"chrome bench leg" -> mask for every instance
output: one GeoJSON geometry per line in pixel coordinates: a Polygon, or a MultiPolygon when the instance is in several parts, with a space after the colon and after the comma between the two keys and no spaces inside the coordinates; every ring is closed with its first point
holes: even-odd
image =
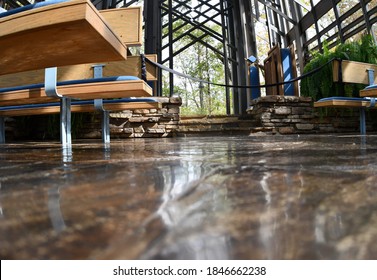
{"type": "Polygon", "coordinates": [[[5,142],[5,119],[4,117],[0,117],[0,144],[4,144],[5,142]]]}
{"type": "Polygon", "coordinates": [[[110,143],[110,112],[108,111],[103,111],[102,114],[102,139],[104,144],[110,143]]]}
{"type": "Polygon", "coordinates": [[[60,102],[60,126],[61,144],[66,147],[71,146],[72,142],[71,131],[71,100],[72,99],[63,97],[60,102]]]}
{"type": "Polygon", "coordinates": [[[365,108],[361,107],[363,108],[360,108],[360,134],[362,135],[366,135],[366,123],[365,108]]]}
{"type": "Polygon", "coordinates": [[[103,143],[107,144],[110,143],[110,112],[105,110],[103,107],[103,100],[101,99],[95,99],[94,101],[94,105],[96,110],[101,112],[102,116],[102,137],[103,143]]]}
{"type": "Polygon", "coordinates": [[[45,90],[48,97],[60,98],[60,138],[61,144],[65,147],[72,146],[71,127],[71,99],[63,96],[58,93],[57,88],[57,67],[45,68],[45,90]]]}
{"type": "MultiPolygon", "coordinates": [[[[102,114],[102,139],[103,143],[108,144],[110,143],[110,112],[106,111],[103,107],[103,100],[101,99],[95,99],[94,101],[94,105],[97,111],[100,111],[102,114]]],[[[93,77],[96,78],[102,78],[103,76],[103,70],[104,64],[100,64],[96,65],[92,65],[94,73],[93,77]]]]}

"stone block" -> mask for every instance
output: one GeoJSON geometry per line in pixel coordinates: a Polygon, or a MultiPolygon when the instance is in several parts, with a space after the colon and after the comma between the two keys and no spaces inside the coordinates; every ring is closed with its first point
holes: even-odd
{"type": "Polygon", "coordinates": [[[291,134],[295,133],[295,129],[292,127],[280,127],[278,130],[279,133],[282,134],[291,134]]]}
{"type": "Polygon", "coordinates": [[[136,138],[141,138],[146,134],[144,133],[135,133],[131,135],[131,137],[136,138]]]}
{"type": "Polygon", "coordinates": [[[319,131],[325,133],[335,132],[334,131],[334,127],[331,125],[319,125],[319,131]]]}
{"type": "Polygon", "coordinates": [[[122,118],[126,119],[132,117],[132,115],[133,115],[131,111],[121,111],[123,112],[118,112],[110,113],[110,117],[113,118],[122,118]]]}
{"type": "Polygon", "coordinates": [[[169,104],[168,109],[168,113],[175,114],[179,114],[180,112],[180,108],[177,106],[170,106],[169,104]]]}
{"type": "Polygon", "coordinates": [[[148,120],[147,121],[151,123],[156,123],[161,119],[158,117],[150,117],[146,119],[148,120]]]}
{"type": "Polygon", "coordinates": [[[275,127],[275,124],[270,122],[263,122],[262,125],[264,127],[275,127]]]}
{"type": "Polygon", "coordinates": [[[179,97],[170,97],[169,102],[170,103],[172,104],[179,105],[179,106],[182,105],[182,99],[179,97]]]}
{"type": "Polygon", "coordinates": [[[144,133],[145,131],[142,125],[138,126],[133,128],[134,133],[144,133]]]}
{"type": "Polygon", "coordinates": [[[166,103],[164,104],[170,103],[170,101],[169,97],[155,97],[155,100],[161,103],[166,103]]]}
{"type": "Polygon", "coordinates": [[[292,110],[290,107],[282,107],[278,106],[280,107],[276,107],[274,111],[275,114],[280,115],[287,115],[291,114],[292,110]]]}
{"type": "Polygon", "coordinates": [[[270,122],[271,121],[273,123],[290,123],[293,121],[290,119],[286,119],[288,118],[281,119],[271,118],[270,122]]]}
{"type": "Polygon", "coordinates": [[[162,114],[154,113],[151,113],[143,115],[146,117],[156,117],[161,118],[162,116],[162,114]]]}
{"type": "Polygon", "coordinates": [[[271,113],[263,113],[262,115],[261,113],[260,119],[265,119],[263,120],[271,119],[271,113]]]}
{"type": "Polygon", "coordinates": [[[300,106],[301,107],[292,107],[292,114],[299,115],[303,115],[308,112],[307,111],[306,109],[308,108],[304,108],[300,106]]]}
{"type": "Polygon", "coordinates": [[[164,114],[168,113],[168,108],[165,107],[165,108],[158,109],[158,113],[164,114]]]}
{"type": "Polygon", "coordinates": [[[134,114],[143,114],[141,115],[146,114],[150,113],[149,109],[135,109],[134,112],[134,114]]]}
{"type": "Polygon", "coordinates": [[[123,127],[113,126],[110,125],[110,132],[113,133],[123,133],[124,129],[123,127]]]}
{"type": "Polygon", "coordinates": [[[174,130],[178,129],[178,125],[166,125],[165,128],[167,130],[174,130]]]}
{"type": "Polygon", "coordinates": [[[134,132],[133,128],[129,127],[125,128],[123,128],[123,133],[126,134],[133,134],[134,132]]]}
{"type": "Polygon", "coordinates": [[[312,124],[307,124],[299,123],[295,125],[298,130],[312,130],[314,129],[314,125],[312,124]]]}
{"type": "Polygon", "coordinates": [[[165,129],[160,128],[154,129],[156,128],[147,128],[146,131],[147,133],[156,134],[161,134],[165,133],[165,129]]]}
{"type": "Polygon", "coordinates": [[[145,118],[141,117],[136,117],[134,116],[130,118],[129,121],[129,122],[134,123],[140,123],[144,122],[145,118]]]}

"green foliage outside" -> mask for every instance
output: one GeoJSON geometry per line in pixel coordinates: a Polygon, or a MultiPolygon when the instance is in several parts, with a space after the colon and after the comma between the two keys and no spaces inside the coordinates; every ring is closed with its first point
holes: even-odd
{"type": "MultiPolygon", "coordinates": [[[[178,50],[188,45],[193,44],[178,55],[174,57],[174,66],[176,70],[185,74],[202,80],[221,84],[225,84],[224,77],[224,64],[222,59],[217,53],[207,46],[199,42],[192,44],[193,39],[189,36],[184,36],[174,43],[174,49],[178,50]]],[[[180,96],[182,99],[181,115],[191,115],[202,114],[211,115],[226,114],[226,97],[225,88],[205,83],[201,84],[192,80],[174,76],[174,94],[180,96]]],[[[191,32],[196,38],[200,38],[206,44],[222,52],[223,48],[222,43],[209,36],[203,37],[204,33],[200,30],[195,30],[191,32]]],[[[180,37],[188,29],[192,27],[188,25],[182,25],[182,21],[175,21],[173,28],[180,26],[174,34],[174,38],[180,37]]],[[[165,72],[163,75],[163,95],[168,96],[170,91],[169,84],[169,73],[165,72]]],[[[221,26],[208,26],[216,32],[221,32],[221,26]]]]}
{"type": "MultiPolygon", "coordinates": [[[[334,58],[376,64],[377,62],[377,48],[371,35],[364,35],[360,40],[353,42],[347,42],[343,44],[338,44],[333,51],[329,50],[328,46],[326,42],[323,45],[323,53],[313,53],[313,58],[305,67],[303,73],[307,73],[317,68],[322,66],[334,58]]],[[[301,85],[301,95],[311,97],[315,100],[328,97],[335,96],[359,97],[359,91],[365,87],[365,85],[353,84],[334,83],[332,75],[332,64],[330,63],[320,71],[302,80],[301,85]]]]}

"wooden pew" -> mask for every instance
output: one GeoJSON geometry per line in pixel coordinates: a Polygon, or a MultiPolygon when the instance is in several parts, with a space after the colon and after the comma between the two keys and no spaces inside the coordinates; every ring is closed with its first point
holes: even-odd
{"type": "MultiPolygon", "coordinates": [[[[64,66],[80,63],[117,61],[114,65],[124,62],[127,57],[127,48],[124,43],[130,40],[130,45],[139,45],[141,41],[141,9],[120,9],[114,13],[108,11],[100,13],[89,1],[77,0],[37,8],[0,18],[0,50],[2,54],[0,62],[1,87],[19,85],[20,80],[24,83],[36,79],[40,82],[41,70],[24,75],[20,78],[19,72],[53,66],[64,66]],[[116,31],[112,29],[106,18],[111,22],[116,22],[115,13],[125,18],[135,29],[135,22],[137,27],[134,32],[120,26],[115,27],[116,31]],[[17,81],[15,85],[11,83],[17,81]]],[[[0,98],[0,106],[18,105],[22,106],[26,104],[52,102],[61,99],[61,140],[64,145],[71,145],[70,126],[70,98],[86,99],[148,96],[152,94],[151,88],[142,80],[123,81],[70,84],[57,86],[45,77],[46,91],[44,87],[5,92],[2,92],[0,98]]],[[[124,102],[118,106],[102,104],[104,110],[115,107],[119,109],[131,107],[124,102]]],[[[0,141],[4,143],[4,122],[2,117],[0,141]]],[[[67,68],[60,77],[64,79],[66,73],[77,73],[77,69],[72,72],[72,68],[67,68]]],[[[88,110],[88,106],[84,109],[78,105],[74,105],[72,110],[88,110]]],[[[39,112],[37,110],[28,110],[30,114],[39,112]]],[[[8,114],[16,114],[17,109],[8,114]]],[[[56,107],[50,111],[56,112],[56,107]]],[[[158,107],[158,103],[151,106],[158,107]]],[[[75,74],[70,78],[75,79],[75,74]]],[[[56,76],[51,80],[57,80],[56,76]]]]}
{"type": "MultiPolygon", "coordinates": [[[[54,103],[33,104],[29,104],[22,106],[12,106],[0,107],[0,116],[5,117],[22,116],[39,115],[56,114],[60,113],[60,102],[52,102],[54,103]]],[[[115,100],[103,100],[103,109],[107,111],[119,111],[141,109],[159,109],[163,106],[158,102],[151,98],[135,98],[130,100],[130,98],[122,98],[115,100]]],[[[71,112],[77,113],[95,112],[94,101],[92,100],[87,100],[85,101],[72,101],[71,108],[71,112]]]]}
{"type": "MultiPolygon", "coordinates": [[[[141,78],[141,61],[140,56],[128,56],[127,60],[108,62],[103,62],[84,64],[66,66],[62,67],[58,67],[57,76],[57,81],[63,81],[83,79],[90,79],[94,77],[94,65],[103,65],[103,77],[108,77],[122,75],[133,76],[141,78]]],[[[0,76],[0,89],[2,88],[13,87],[22,85],[43,83],[45,74],[44,70],[25,71],[27,72],[16,73],[0,76]]],[[[147,63],[147,81],[156,81],[158,76],[156,67],[149,63],[147,63]]],[[[157,61],[157,56],[152,54],[145,56],[152,61],[157,61]]]]}
{"type": "MultiPolygon", "coordinates": [[[[91,80],[79,80],[77,84],[62,85],[57,87],[59,93],[65,97],[79,100],[98,99],[111,98],[134,97],[147,97],[152,95],[152,90],[143,80],[134,80],[95,82],[87,82],[91,80]]],[[[59,97],[52,97],[47,95],[44,87],[39,87],[35,88],[31,88],[8,91],[0,93],[0,105],[3,106],[20,105],[29,104],[46,103],[58,101],[59,97]]]]}
{"type": "MultiPolygon", "coordinates": [[[[355,83],[359,84],[372,85],[377,83],[377,76],[374,74],[377,73],[377,65],[352,61],[343,60],[343,61],[334,60],[332,65],[333,69],[333,82],[355,83]]],[[[365,109],[371,109],[375,108],[375,100],[367,97],[377,96],[372,94],[374,90],[369,90],[365,89],[360,92],[361,98],[337,97],[324,98],[314,102],[314,107],[318,108],[322,107],[343,108],[360,108],[360,132],[362,135],[366,135],[365,113],[365,109]]]]}
{"type": "Polygon", "coordinates": [[[127,48],[94,6],[88,0],[74,0],[46,6],[21,12],[0,18],[0,75],[58,66],[105,61],[119,61],[127,58],[127,48]]]}

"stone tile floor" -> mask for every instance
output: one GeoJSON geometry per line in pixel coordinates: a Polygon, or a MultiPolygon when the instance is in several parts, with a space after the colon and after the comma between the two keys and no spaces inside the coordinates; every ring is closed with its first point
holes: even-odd
{"type": "Polygon", "coordinates": [[[377,136],[327,135],[323,136],[280,136],[204,137],[161,139],[138,139],[116,140],[108,147],[94,141],[74,143],[72,150],[63,150],[59,144],[34,142],[0,145],[0,259],[377,259],[377,136]]]}

